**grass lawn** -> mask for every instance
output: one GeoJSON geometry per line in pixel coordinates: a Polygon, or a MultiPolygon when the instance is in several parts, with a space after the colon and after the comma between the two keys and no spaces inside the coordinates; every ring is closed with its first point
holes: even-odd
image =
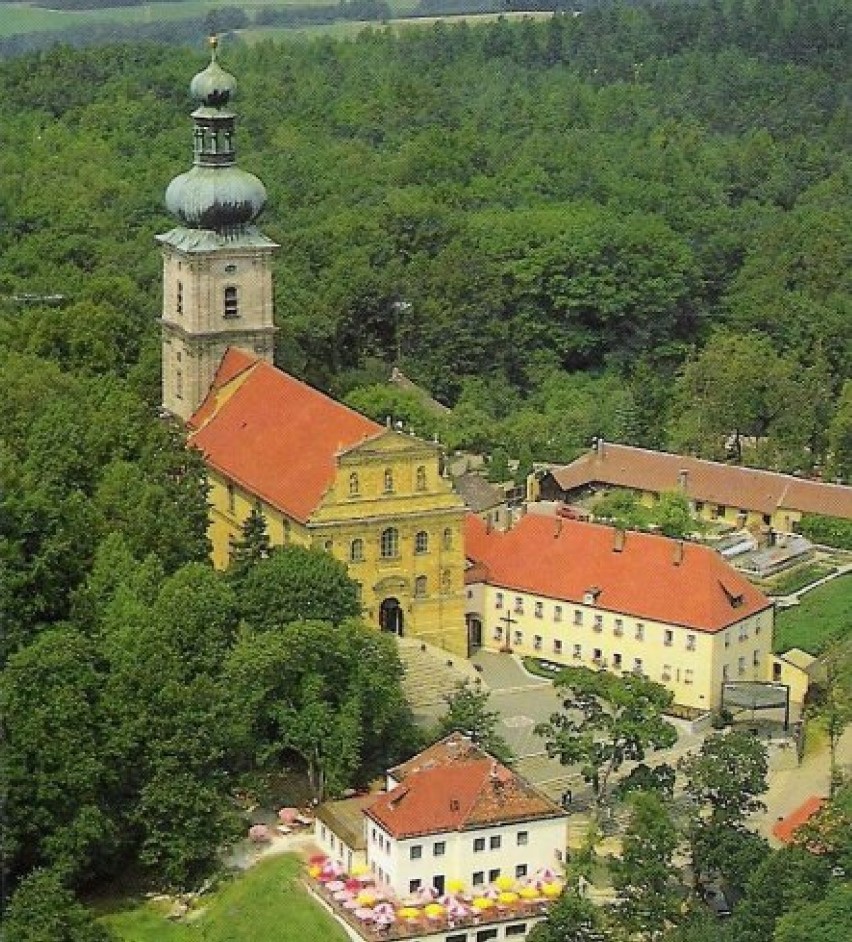
{"type": "Polygon", "coordinates": [[[852,574],[846,574],[830,581],[824,585],[802,596],[799,605],[779,611],[777,615],[774,645],[775,651],[782,652],[795,646],[816,655],[820,653],[831,639],[849,636],[852,631],[852,574]]]}
{"type": "Polygon", "coordinates": [[[793,594],[808,585],[836,571],[837,567],[826,563],[817,562],[797,567],[788,572],[773,578],[767,585],[767,591],[769,595],[778,596],[793,594]]]}
{"type": "Polygon", "coordinates": [[[308,942],[347,942],[347,935],[329,914],[308,895],[299,883],[303,864],[295,855],[286,854],[267,858],[205,898],[206,910],[189,924],[170,922],[157,904],[134,902],[103,916],[102,920],[122,942],[187,942],[191,940],[210,942],[280,942],[284,938],[308,942]]]}

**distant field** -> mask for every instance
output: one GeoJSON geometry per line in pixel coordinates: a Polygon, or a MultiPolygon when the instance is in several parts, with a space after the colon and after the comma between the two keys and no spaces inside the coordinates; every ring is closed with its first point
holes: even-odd
{"type": "Polygon", "coordinates": [[[775,650],[781,652],[795,646],[813,654],[819,654],[830,639],[852,635],[852,574],[839,577],[802,596],[800,605],[779,611],[776,619],[775,650]]]}
{"type": "MultiPolygon", "coordinates": [[[[538,18],[552,18],[552,12],[525,12],[465,14],[423,17],[398,17],[380,25],[374,21],[354,21],[310,26],[288,27],[258,27],[238,31],[241,38],[250,44],[269,39],[307,39],[320,35],[326,35],[335,38],[347,38],[355,36],[368,27],[389,27],[395,30],[430,26],[438,21],[466,22],[474,24],[492,21],[502,16],[507,19],[538,18]]],[[[402,1],[390,5],[396,8],[402,8],[406,4],[402,1]]]]}
{"type": "MultiPolygon", "coordinates": [[[[283,6],[299,3],[321,4],[332,0],[249,0],[245,3],[238,0],[176,0],[172,2],[154,3],[136,7],[120,7],[86,11],[62,11],[37,8],[25,3],[0,3],[0,37],[25,33],[47,31],[93,24],[114,23],[123,25],[187,19],[200,16],[217,7],[238,7],[250,14],[260,8],[272,5],[283,6]]],[[[416,0],[389,0],[394,11],[407,12],[416,4],[416,0]]]]}
{"type": "Polygon", "coordinates": [[[297,857],[287,854],[262,861],[205,899],[204,911],[189,924],[169,922],[162,907],[152,903],[134,903],[104,916],[102,920],[121,942],[186,942],[193,940],[208,942],[278,942],[285,938],[308,942],[346,942],[347,936],[326,911],[308,895],[299,882],[302,864],[297,857]]]}

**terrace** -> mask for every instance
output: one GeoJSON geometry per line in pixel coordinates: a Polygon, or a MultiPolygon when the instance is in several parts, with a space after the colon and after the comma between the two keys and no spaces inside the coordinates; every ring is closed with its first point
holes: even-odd
{"type": "Polygon", "coordinates": [[[524,882],[501,878],[494,884],[469,890],[459,881],[447,881],[448,892],[440,896],[431,888],[425,888],[413,897],[398,899],[388,887],[378,886],[372,873],[356,868],[352,874],[345,873],[325,856],[311,857],[305,884],[311,893],[335,915],[368,942],[380,942],[451,939],[455,942],[476,940],[484,930],[494,930],[487,938],[525,937],[534,924],[542,920],[555,900],[561,893],[564,885],[554,872],[547,870],[524,882]]]}

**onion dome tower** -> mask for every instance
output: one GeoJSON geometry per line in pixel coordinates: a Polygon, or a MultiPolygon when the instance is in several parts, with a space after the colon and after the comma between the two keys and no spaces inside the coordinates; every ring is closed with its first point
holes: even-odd
{"type": "Polygon", "coordinates": [[[229,108],[237,82],[218,62],[216,37],[212,37],[210,64],[193,78],[189,89],[198,106],[192,113],[194,125],[194,162],[192,168],[171,180],[165,195],[166,207],[180,225],[157,238],[163,253],[162,365],[164,410],[187,421],[205,398],[226,349],[233,346],[272,362],[274,336],[271,261],[277,245],[259,232],[255,224],[266,203],[266,190],[260,179],[236,166],[235,137],[236,114],[229,108]]]}

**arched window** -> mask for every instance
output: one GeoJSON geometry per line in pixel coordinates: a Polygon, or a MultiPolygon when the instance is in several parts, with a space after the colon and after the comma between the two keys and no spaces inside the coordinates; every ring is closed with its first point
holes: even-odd
{"type": "Polygon", "coordinates": [[[224,289],[224,318],[231,319],[239,317],[238,296],[237,288],[233,286],[229,286],[224,289]]]}
{"type": "Polygon", "coordinates": [[[414,593],[415,597],[424,597],[427,593],[427,576],[419,576],[415,578],[414,589],[414,593]]]}
{"type": "Polygon", "coordinates": [[[392,469],[388,468],[384,472],[384,492],[387,493],[393,492],[394,488],[393,474],[392,469]]]}
{"type": "Polygon", "coordinates": [[[385,529],[381,534],[380,549],[381,558],[396,558],[399,554],[399,537],[397,528],[390,527],[385,529]]]}
{"type": "Polygon", "coordinates": [[[443,532],[442,543],[443,541],[443,548],[447,550],[451,549],[453,544],[453,539],[452,530],[449,528],[445,528],[443,532]]]}
{"type": "Polygon", "coordinates": [[[327,553],[331,553],[333,550],[333,540],[326,540],[324,543],[324,549],[327,553]]]}
{"type": "Polygon", "coordinates": [[[420,554],[424,554],[428,552],[428,533],[425,531],[419,531],[415,537],[415,553],[420,554]]]}
{"type": "Polygon", "coordinates": [[[363,539],[357,538],[352,541],[350,547],[350,562],[361,562],[364,558],[364,548],[363,539]]]}
{"type": "Polygon", "coordinates": [[[426,491],[426,470],[424,466],[419,466],[416,471],[416,490],[421,491],[426,491]]]}
{"type": "Polygon", "coordinates": [[[353,472],[349,475],[349,496],[357,496],[360,491],[359,478],[357,473],[353,472]]]}

